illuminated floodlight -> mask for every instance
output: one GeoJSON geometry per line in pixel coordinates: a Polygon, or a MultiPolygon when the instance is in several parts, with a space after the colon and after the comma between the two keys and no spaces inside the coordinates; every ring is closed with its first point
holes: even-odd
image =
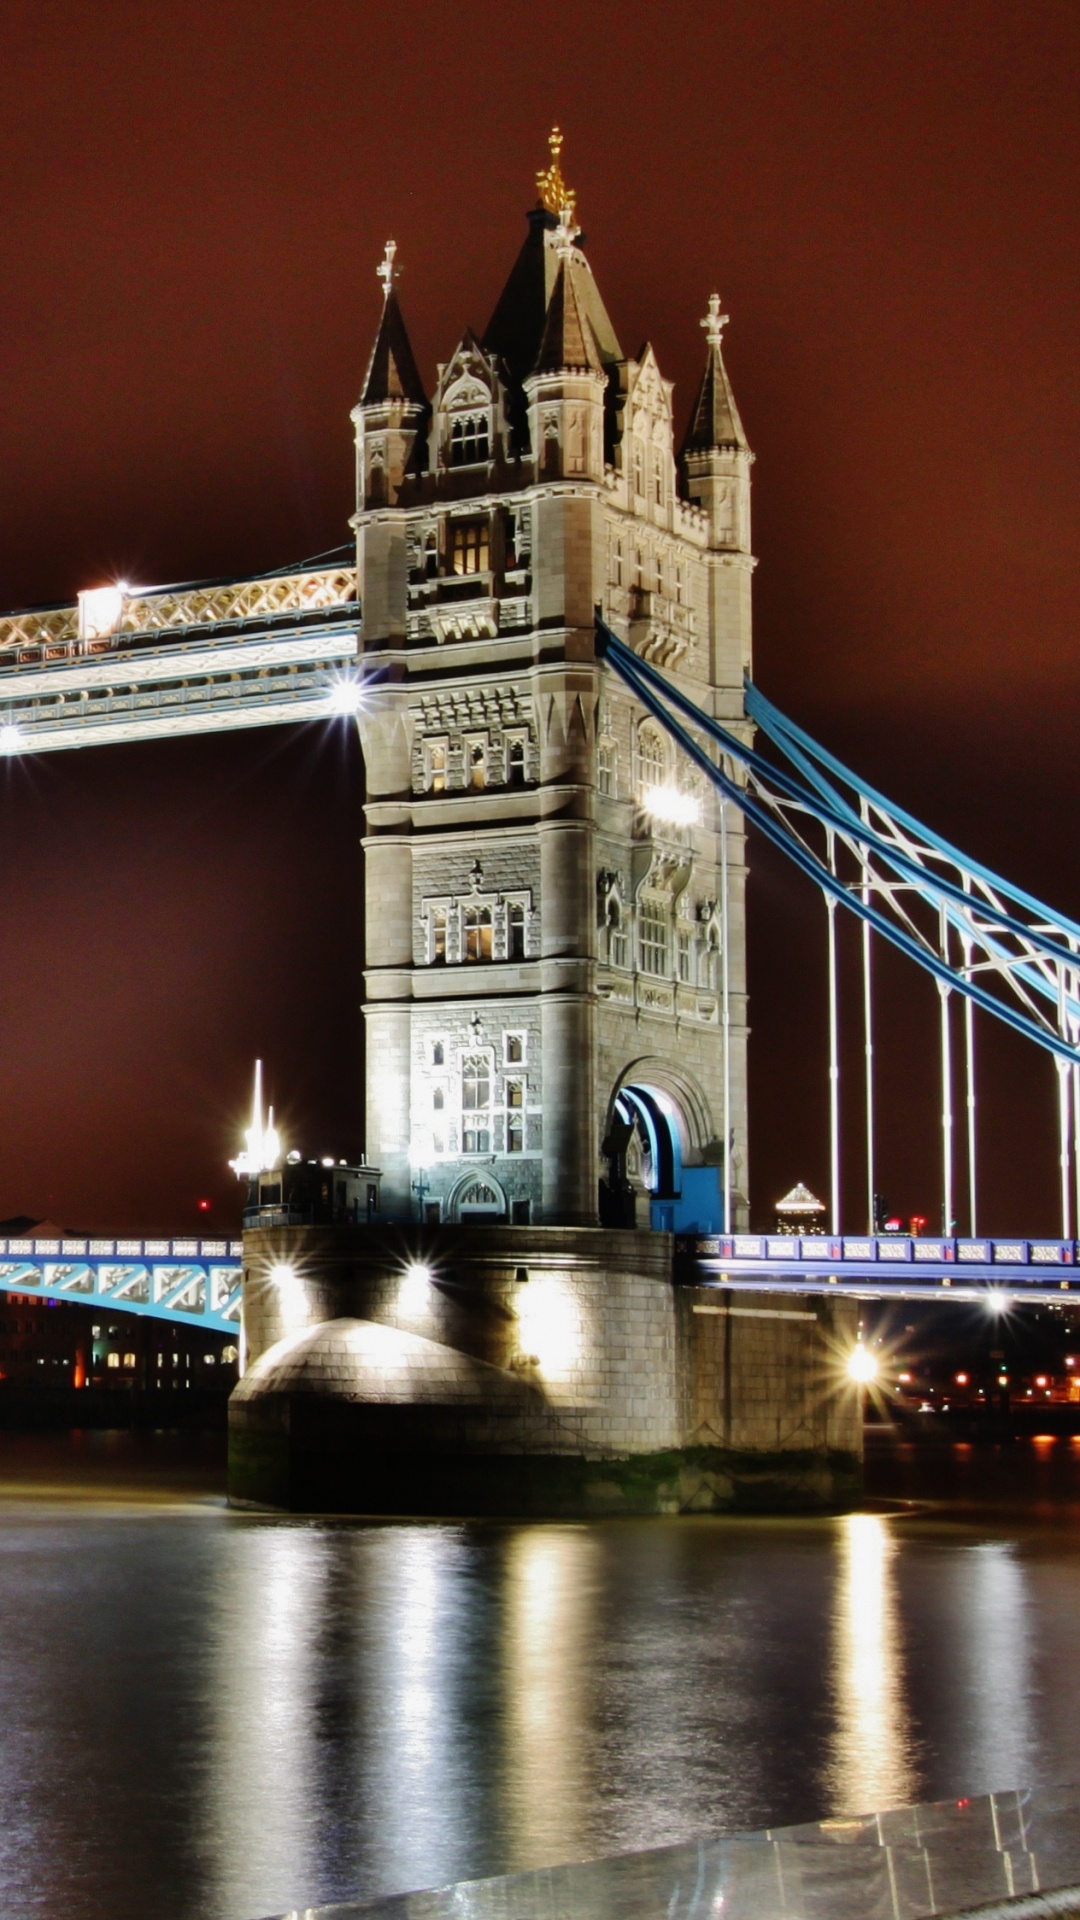
{"type": "Polygon", "coordinates": [[[270,1269],[269,1278],[282,1288],[291,1287],[297,1280],[298,1276],[295,1267],[289,1262],[276,1262],[270,1269]]]}
{"type": "Polygon", "coordinates": [[[122,623],[125,597],[130,590],[127,582],[117,582],[103,587],[81,591],[78,595],[78,624],[80,640],[86,641],[106,636],[116,631],[122,623]]]}
{"type": "Polygon", "coordinates": [[[987,1309],[994,1314],[1000,1314],[1006,1311],[1009,1305],[1009,1297],[1004,1291],[998,1288],[992,1288],[987,1291],[985,1298],[987,1309]]]}
{"type": "Polygon", "coordinates": [[[434,1276],[432,1268],[424,1262],[416,1261],[406,1264],[401,1273],[397,1303],[400,1310],[407,1315],[424,1315],[430,1311],[431,1303],[430,1291],[434,1276]]]}
{"type": "Polygon", "coordinates": [[[19,727],[13,723],[6,723],[0,727],[0,754],[10,756],[18,754],[24,750],[25,742],[24,737],[19,727]]]}
{"type": "Polygon", "coordinates": [[[328,710],[332,714],[342,716],[355,716],[363,703],[363,689],[360,680],[348,675],[344,675],[331,682],[327,697],[328,710]]]}
{"type": "Polygon", "coordinates": [[[671,784],[649,788],[642,796],[642,809],[650,818],[669,824],[686,826],[695,824],[700,819],[700,806],[694,795],[671,784]]]}
{"type": "Polygon", "coordinates": [[[262,1115],[262,1062],[258,1059],[255,1064],[254,1094],[251,1125],[245,1131],[245,1148],[228,1163],[238,1178],[251,1178],[263,1172],[270,1171],[277,1165],[281,1155],[281,1139],[274,1125],[273,1107],[269,1108],[265,1126],[262,1115]]]}
{"type": "Polygon", "coordinates": [[[847,1371],[850,1379],[857,1384],[863,1385],[871,1383],[877,1378],[878,1366],[876,1358],[860,1341],[849,1354],[847,1361],[847,1371]]]}

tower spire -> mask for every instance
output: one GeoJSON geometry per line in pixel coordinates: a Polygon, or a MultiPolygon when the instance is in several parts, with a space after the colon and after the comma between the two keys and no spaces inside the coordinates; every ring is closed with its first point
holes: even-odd
{"type": "Polygon", "coordinates": [[[401,269],[396,263],[397,244],[391,237],[386,244],[383,259],[375,270],[383,288],[384,303],[381,320],[365,376],[360,403],[363,408],[391,401],[405,401],[426,408],[427,399],[400,308],[396,288],[401,269]]]}
{"type": "Polygon", "coordinates": [[[707,349],[706,366],[681,450],[682,456],[694,452],[703,453],[717,450],[749,452],[748,444],[723,361],[721,336],[730,316],[721,312],[720,295],[714,292],[709,298],[706,315],[699,323],[706,333],[707,349]]]}

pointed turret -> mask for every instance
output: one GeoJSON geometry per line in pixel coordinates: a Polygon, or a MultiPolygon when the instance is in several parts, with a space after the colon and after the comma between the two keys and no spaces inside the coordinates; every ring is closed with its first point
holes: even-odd
{"type": "Polygon", "coordinates": [[[749,447],[725,368],[722,353],[722,330],[730,316],[720,314],[720,297],[715,293],[710,297],[708,314],[701,324],[707,329],[708,349],[705,370],[680,453],[741,450],[748,453],[749,447]]]}
{"type": "Polygon", "coordinates": [[[395,242],[391,239],[386,246],[384,259],[376,271],[383,285],[384,302],[380,323],[365,374],[361,398],[352,415],[356,428],[358,505],[394,502],[413,463],[418,439],[430,408],[411,346],[396,291],[395,242]]]}
{"type": "Polygon", "coordinates": [[[721,337],[729,316],[720,312],[720,297],[715,293],[709,298],[708,311],[701,323],[707,334],[706,366],[679,455],[686,496],[705,510],[710,519],[710,542],[714,547],[749,551],[749,466],[753,460],[724,364],[721,337]]]}
{"type": "Polygon", "coordinates": [[[603,364],[592,325],[583,307],[573,269],[573,252],[568,252],[567,257],[561,261],[548,307],[536,362],[532,370],[534,374],[555,373],[564,370],[603,372],[603,364]]]}
{"type": "Polygon", "coordinates": [[[575,263],[582,258],[574,247],[579,231],[573,223],[572,205],[566,204],[555,232],[559,265],[541,333],[536,361],[524,384],[529,410],[529,440],[538,476],[601,478],[603,470],[603,419],[606,378],[603,357],[575,275],[575,263]]]}

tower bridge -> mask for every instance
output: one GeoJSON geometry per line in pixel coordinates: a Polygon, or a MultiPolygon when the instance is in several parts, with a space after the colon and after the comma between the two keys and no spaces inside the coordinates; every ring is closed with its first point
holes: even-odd
{"type": "MultiPolygon", "coordinates": [[[[724,315],[714,294],[704,317],[704,367],[682,431],[653,347],[624,352],[583,248],[556,132],[519,253],[482,334],[466,326],[428,386],[409,341],[392,241],[378,270],[383,305],[352,419],[356,452],[355,545],[260,578],[161,588],[97,586],[69,605],[0,618],[0,750],[11,754],[354,713],[364,756],[366,1160],[378,1179],[378,1208],[363,1225],[291,1223],[257,1213],[244,1237],[243,1319],[249,1363],[231,1404],[233,1497],[273,1506],[405,1511],[571,1512],[834,1500],[856,1483],[861,1445],[858,1402],[838,1361],[856,1342],[859,1297],[916,1293],[1069,1297],[1080,1221],[1080,929],[971,861],[858,780],[768,702],[752,682],[750,449],[723,358],[724,315]],[[831,1234],[783,1244],[749,1233],[745,896],[748,821],[822,891],[829,948],[831,1234]],[[883,937],[932,974],[941,996],[943,1240],[912,1243],[874,1236],[873,941],[883,937]],[[974,1011],[1004,1019],[1058,1063],[1062,1239],[982,1242],[977,1237],[974,1011]],[[842,1232],[836,907],[857,913],[863,932],[867,1235],[842,1232]],[[969,1239],[954,1238],[953,1055],[961,1006],[969,1239]],[[744,1289],[737,1320],[714,1309],[717,1286],[744,1289]],[[767,1304],[779,1288],[803,1301],[794,1313],[767,1304]]],[[[117,1248],[26,1254],[43,1287],[125,1288],[141,1311],[235,1313],[233,1282],[195,1255],[141,1255],[146,1279],[113,1282],[117,1248]]]]}

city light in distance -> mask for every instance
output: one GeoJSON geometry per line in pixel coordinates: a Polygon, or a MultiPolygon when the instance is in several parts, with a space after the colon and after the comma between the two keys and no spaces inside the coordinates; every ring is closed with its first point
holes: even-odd
{"type": "Polygon", "coordinates": [[[878,1363],[875,1357],[860,1341],[850,1353],[847,1360],[847,1369],[850,1379],[857,1384],[869,1384],[878,1377],[878,1363]]]}
{"type": "Polygon", "coordinates": [[[955,1376],[955,1383],[963,1386],[969,1384],[969,1375],[965,1372],[958,1372],[955,1376]]]}
{"type": "Polygon", "coordinates": [[[642,810],[651,818],[668,824],[685,826],[694,824],[700,819],[700,806],[694,795],[669,784],[648,789],[642,797],[642,810]]]}

